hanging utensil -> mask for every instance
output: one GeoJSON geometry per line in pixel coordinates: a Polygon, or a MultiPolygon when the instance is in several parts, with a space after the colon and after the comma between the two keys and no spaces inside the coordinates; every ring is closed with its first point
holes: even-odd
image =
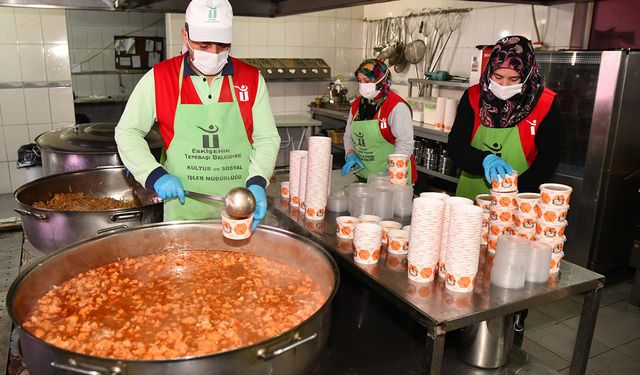
{"type": "Polygon", "coordinates": [[[429,67],[429,72],[433,71],[436,67],[449,40],[454,31],[455,31],[460,27],[464,14],[460,13],[451,13],[447,15],[448,19],[447,18],[448,24],[448,33],[442,45],[431,63],[429,67]]]}

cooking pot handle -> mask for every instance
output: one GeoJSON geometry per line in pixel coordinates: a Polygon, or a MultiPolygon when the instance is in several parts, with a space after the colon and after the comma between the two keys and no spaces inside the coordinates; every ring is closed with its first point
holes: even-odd
{"type": "Polygon", "coordinates": [[[101,229],[96,232],[96,235],[101,235],[107,233],[116,232],[124,230],[128,228],[128,225],[123,225],[125,224],[106,228],[101,229]]]}
{"type": "Polygon", "coordinates": [[[114,213],[111,217],[111,221],[113,222],[126,221],[130,221],[136,219],[141,219],[143,215],[143,213],[141,210],[139,210],[135,211],[118,213],[114,213]]]}
{"type": "Polygon", "coordinates": [[[316,338],[319,335],[316,333],[301,340],[298,333],[296,333],[291,343],[284,347],[270,351],[268,352],[266,348],[262,348],[257,351],[257,355],[259,359],[264,360],[269,360],[297,347],[316,338]]]}
{"type": "Polygon", "coordinates": [[[46,213],[42,213],[34,212],[18,208],[14,208],[13,210],[19,214],[25,216],[30,216],[40,221],[46,221],[48,220],[48,216],[46,213]]]}
{"type": "Polygon", "coordinates": [[[95,369],[85,369],[76,367],[77,362],[74,360],[70,360],[70,365],[53,362],[49,363],[51,367],[62,370],[78,374],[87,375],[119,374],[122,373],[121,367],[113,366],[110,371],[109,369],[96,366],[90,366],[95,369]]]}

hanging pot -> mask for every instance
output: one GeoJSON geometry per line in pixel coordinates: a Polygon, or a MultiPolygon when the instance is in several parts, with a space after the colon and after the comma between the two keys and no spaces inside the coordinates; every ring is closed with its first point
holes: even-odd
{"type": "MultiPolygon", "coordinates": [[[[49,131],[39,135],[35,140],[41,153],[44,176],[80,170],[91,169],[102,166],[117,166],[123,164],[118,154],[117,145],[114,138],[116,123],[87,123],[69,126],[49,131]]],[[[155,158],[159,161],[163,143],[158,129],[152,128],[146,137],[150,149],[155,158]]]]}

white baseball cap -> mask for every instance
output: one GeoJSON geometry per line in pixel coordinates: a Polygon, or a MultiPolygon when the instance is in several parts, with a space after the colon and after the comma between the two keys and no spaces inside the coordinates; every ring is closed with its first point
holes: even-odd
{"type": "Polygon", "coordinates": [[[226,0],[192,0],[188,6],[185,15],[185,21],[188,25],[188,31],[189,39],[200,42],[208,42],[231,43],[233,34],[232,27],[233,11],[230,3],[226,0]]]}

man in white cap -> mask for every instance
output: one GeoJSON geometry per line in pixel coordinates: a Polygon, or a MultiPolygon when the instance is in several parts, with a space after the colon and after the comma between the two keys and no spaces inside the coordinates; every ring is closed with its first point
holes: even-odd
{"type": "Polygon", "coordinates": [[[233,187],[244,185],[255,195],[257,205],[254,215],[254,228],[265,215],[267,206],[265,188],[275,166],[280,140],[271,110],[266,84],[256,68],[229,56],[232,39],[232,8],[227,0],[192,0],[187,9],[182,37],[188,52],[155,65],[139,82],[132,93],[116,130],[115,137],[120,155],[125,165],[139,182],[152,189],[164,200],[164,220],[199,220],[219,217],[221,206],[191,198],[183,191],[188,190],[211,194],[224,195],[233,187]],[[166,160],[160,165],[153,157],[144,138],[152,126],[156,120],[163,138],[166,160]]]}

